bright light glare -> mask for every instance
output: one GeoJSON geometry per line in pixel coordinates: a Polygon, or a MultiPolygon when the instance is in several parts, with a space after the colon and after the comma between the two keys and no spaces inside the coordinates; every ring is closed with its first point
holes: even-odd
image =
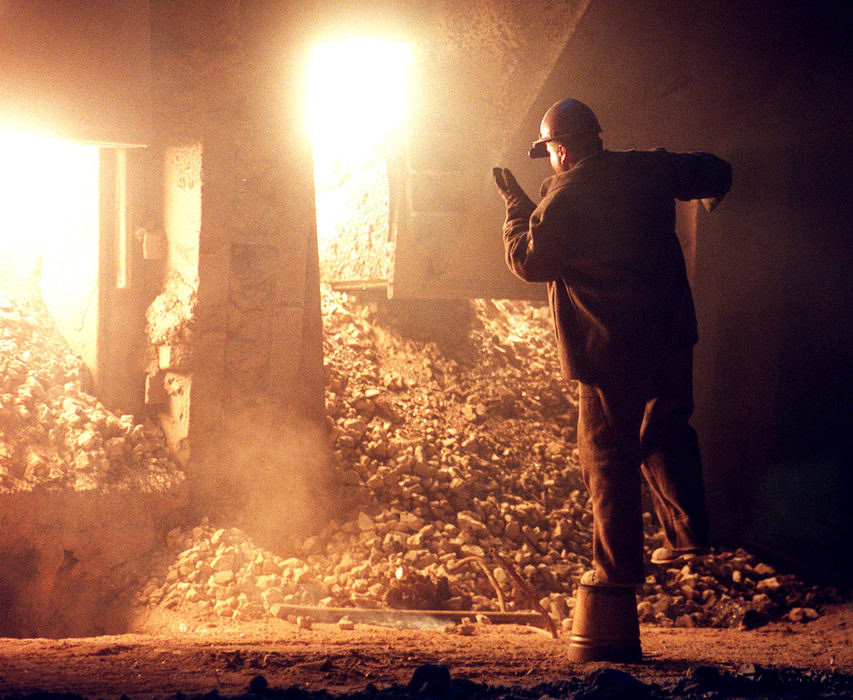
{"type": "Polygon", "coordinates": [[[54,237],[66,237],[70,228],[97,226],[98,188],[98,148],[92,145],[76,144],[33,135],[9,132],[0,134],[0,211],[4,212],[0,226],[0,255],[5,266],[19,268],[28,265],[54,237]]]}
{"type": "Polygon", "coordinates": [[[408,44],[391,41],[351,39],[321,44],[313,52],[310,65],[309,102],[310,131],[315,152],[327,150],[341,151],[346,158],[370,157],[385,142],[394,135],[404,118],[406,107],[406,82],[408,69],[412,60],[412,50],[408,44]]]}

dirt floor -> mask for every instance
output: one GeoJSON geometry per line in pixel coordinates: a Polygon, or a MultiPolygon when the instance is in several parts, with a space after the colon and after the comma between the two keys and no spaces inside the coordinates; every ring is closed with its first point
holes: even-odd
{"type": "Polygon", "coordinates": [[[190,621],[161,611],[144,626],[153,633],[71,639],[0,639],[0,697],[69,693],[85,697],[119,697],[140,698],[201,695],[286,697],[342,695],[378,696],[439,695],[454,697],[704,697],[850,697],[853,690],[853,605],[832,607],[822,618],[806,624],[774,623],[756,630],[663,628],[642,625],[643,663],[634,664],[574,664],[566,661],[567,634],[555,640],[543,630],[523,626],[477,624],[468,637],[445,630],[408,630],[357,624],[353,630],[344,630],[333,624],[315,624],[309,630],[285,621],[217,624],[190,621]],[[429,664],[418,673],[429,680],[410,683],[417,669],[429,664]]]}

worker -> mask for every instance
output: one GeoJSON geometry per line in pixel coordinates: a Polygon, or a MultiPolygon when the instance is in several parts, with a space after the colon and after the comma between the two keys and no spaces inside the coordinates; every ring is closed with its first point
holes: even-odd
{"type": "Polygon", "coordinates": [[[654,150],[610,151],[603,148],[598,119],[589,107],[573,98],[555,103],[543,116],[539,137],[528,153],[533,158],[548,157],[555,174],[543,182],[539,205],[533,203],[507,168],[493,168],[493,176],[507,207],[503,233],[506,263],[513,273],[527,282],[546,283],[563,376],[578,381],[578,447],[582,472],[593,508],[593,569],[583,574],[581,584],[592,585],[636,586],[644,581],[641,471],[649,484],[653,505],[664,532],[664,545],[652,552],[651,562],[660,565],[676,565],[709,552],[709,533],[697,435],[689,422],[693,410],[692,356],[697,337],[696,317],[682,251],[675,233],[675,201],[700,199],[710,212],[730,189],[731,165],[712,154],[654,150]]]}

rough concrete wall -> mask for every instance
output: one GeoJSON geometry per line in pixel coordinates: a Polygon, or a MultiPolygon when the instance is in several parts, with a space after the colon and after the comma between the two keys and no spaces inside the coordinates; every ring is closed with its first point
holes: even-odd
{"type": "Polygon", "coordinates": [[[83,3],[72,0],[6,0],[0,7],[0,121],[11,128],[45,132],[57,137],[101,143],[144,144],[149,134],[149,44],[148,25],[149,9],[147,0],[93,0],[83,3]]]}
{"type": "MultiPolygon", "coordinates": [[[[189,351],[161,353],[160,362],[172,424],[180,423],[180,409],[188,407],[186,431],[192,469],[204,495],[239,501],[240,493],[231,498],[223,484],[242,488],[248,481],[238,446],[245,446],[248,429],[263,425],[260,441],[278,442],[278,433],[293,431],[296,422],[320,418],[322,407],[322,363],[316,241],[310,152],[297,125],[299,60],[291,60],[296,49],[288,33],[298,26],[299,5],[218,0],[214,2],[152,2],[152,40],[157,152],[161,154],[166,191],[163,210],[169,241],[167,272],[196,287],[189,351]]],[[[288,482],[288,465],[279,460],[274,469],[279,489],[288,482]]],[[[259,454],[255,463],[262,464],[269,455],[259,454]]]]}
{"type": "Polygon", "coordinates": [[[199,251],[202,223],[203,148],[201,142],[190,142],[170,147],[166,150],[164,160],[163,193],[163,221],[167,243],[167,263],[170,270],[191,284],[197,284],[199,261],[199,251]]]}
{"type": "Polygon", "coordinates": [[[233,378],[242,390],[226,401],[230,405],[254,405],[256,397],[263,403],[273,396],[287,410],[314,410],[322,407],[320,378],[319,287],[312,161],[304,127],[302,76],[306,57],[298,45],[300,8],[278,4],[244,3],[240,28],[246,48],[241,70],[248,107],[237,137],[233,207],[226,224],[232,233],[229,251],[232,269],[227,291],[228,335],[226,355],[226,377],[233,378]],[[253,339],[260,339],[267,351],[260,356],[249,357],[253,339]]]}
{"type": "Polygon", "coordinates": [[[463,3],[441,0],[435,2],[435,19],[428,41],[435,61],[427,66],[431,74],[427,84],[436,90],[430,93],[467,127],[472,127],[471,137],[488,143],[488,155],[493,159],[502,155],[512,130],[526,114],[589,4],[589,0],[543,2],[534,0],[478,0],[463,3]]]}
{"type": "Polygon", "coordinates": [[[702,403],[696,417],[703,429],[709,484],[721,529],[731,539],[743,539],[755,548],[763,548],[845,586],[853,579],[853,566],[848,555],[851,530],[849,504],[853,494],[853,436],[853,402],[849,390],[853,376],[853,331],[846,321],[853,306],[853,288],[848,280],[852,257],[848,230],[853,213],[850,186],[853,132],[848,106],[853,98],[846,76],[852,66],[833,65],[839,47],[828,41],[820,46],[820,55],[787,54],[785,65],[799,64],[764,101],[727,136],[721,145],[733,160],[738,179],[730,200],[700,233],[697,252],[698,308],[706,320],[700,327],[704,341],[697,356],[701,371],[697,386],[702,403]]]}

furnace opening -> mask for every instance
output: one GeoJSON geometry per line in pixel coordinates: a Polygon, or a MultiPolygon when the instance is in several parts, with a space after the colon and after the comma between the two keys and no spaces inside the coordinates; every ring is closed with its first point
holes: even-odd
{"type": "Polygon", "coordinates": [[[391,274],[391,254],[399,195],[397,191],[404,160],[404,128],[407,120],[409,71],[412,60],[412,46],[402,42],[359,39],[329,42],[318,45],[311,56],[309,86],[309,120],[314,158],[317,228],[321,279],[342,287],[385,286],[391,274]]]}
{"type": "Polygon", "coordinates": [[[43,137],[10,133],[0,135],[0,195],[2,199],[3,217],[0,227],[0,273],[4,282],[40,275],[51,296],[54,287],[62,286],[67,280],[56,277],[62,270],[51,264],[50,275],[42,274],[46,251],[61,249],[73,258],[65,258],[65,269],[72,269],[76,275],[97,263],[97,249],[83,241],[90,240],[96,247],[98,224],[98,147],[65,142],[43,137]]]}
{"type": "Polygon", "coordinates": [[[99,148],[92,145],[65,142],[42,136],[16,133],[0,134],[0,189],[3,217],[0,227],[0,285],[18,291],[22,285],[30,285],[40,294],[64,337],[90,368],[96,363],[99,247],[99,148]]]}
{"type": "Polygon", "coordinates": [[[137,567],[159,543],[165,518],[185,477],[168,449],[161,431],[143,414],[125,410],[129,392],[115,390],[140,381],[132,362],[144,356],[134,334],[130,281],[141,269],[128,264],[135,246],[127,239],[127,166],[124,150],[6,133],[0,137],[0,373],[0,517],[5,527],[0,552],[0,635],[66,635],[127,629],[129,595],[138,588],[147,564],[137,567]]]}

